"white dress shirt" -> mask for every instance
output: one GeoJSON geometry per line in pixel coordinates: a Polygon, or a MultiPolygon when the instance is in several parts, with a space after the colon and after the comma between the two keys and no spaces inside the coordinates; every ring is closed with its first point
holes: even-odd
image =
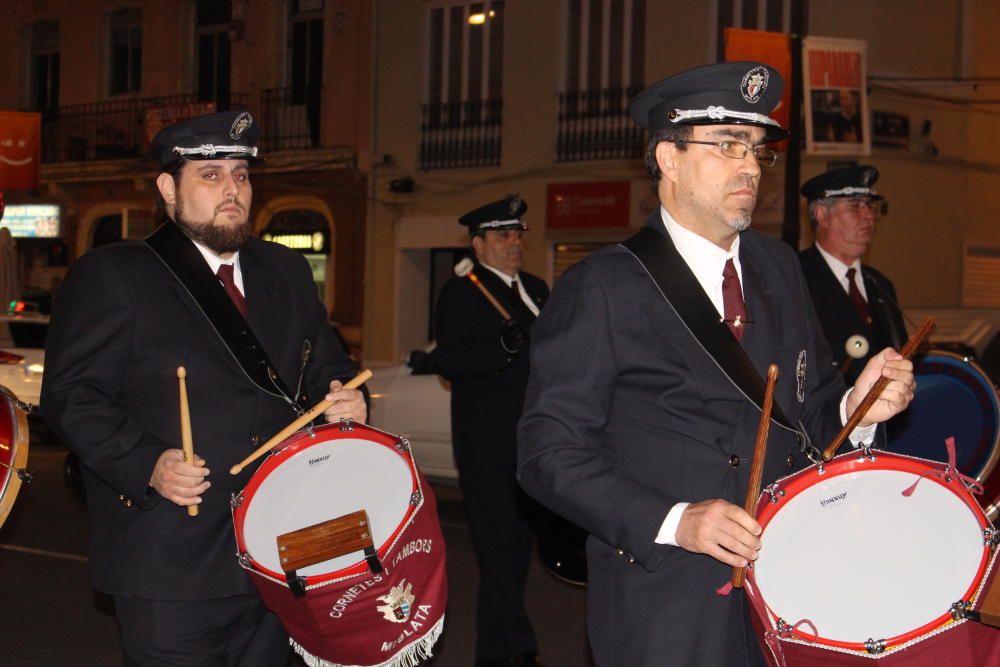
{"type": "Polygon", "coordinates": [[[869,301],[866,291],[862,275],[862,268],[860,259],[856,259],[853,264],[849,265],[845,264],[840,260],[829,253],[817,242],[816,247],[846,292],[849,293],[849,283],[846,275],[849,268],[855,268],[854,281],[865,301],[869,301]]]}
{"type": "Polygon", "coordinates": [[[514,280],[517,280],[518,292],[522,301],[527,308],[537,317],[540,311],[536,304],[532,300],[525,290],[523,283],[518,274],[512,277],[497,269],[487,264],[480,262],[483,267],[489,270],[500,278],[504,282],[507,287],[511,286],[514,280]]]}

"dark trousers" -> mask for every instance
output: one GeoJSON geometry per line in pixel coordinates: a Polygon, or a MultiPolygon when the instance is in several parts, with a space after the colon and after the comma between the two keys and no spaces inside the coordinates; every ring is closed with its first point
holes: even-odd
{"type": "Polygon", "coordinates": [[[242,595],[227,598],[188,601],[154,600],[115,597],[115,603],[125,657],[125,667],[285,667],[289,652],[288,638],[278,618],[267,610],[257,595],[242,595]]]}
{"type": "Polygon", "coordinates": [[[516,482],[512,435],[501,447],[485,438],[455,438],[455,452],[463,494],[479,568],[476,656],[480,658],[502,659],[537,652],[537,641],[524,604],[527,574],[533,547],[533,530],[526,518],[529,501],[516,482]]]}

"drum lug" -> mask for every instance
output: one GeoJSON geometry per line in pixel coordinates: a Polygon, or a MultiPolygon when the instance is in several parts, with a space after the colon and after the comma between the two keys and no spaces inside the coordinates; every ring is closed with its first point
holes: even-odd
{"type": "Polygon", "coordinates": [[[405,438],[399,438],[395,443],[395,447],[398,451],[402,453],[406,453],[410,451],[410,442],[405,438]]]}
{"type": "Polygon", "coordinates": [[[778,487],[777,483],[772,483],[763,490],[770,496],[770,503],[776,503],[779,501],[779,497],[785,496],[785,491],[778,487]]]}
{"type": "Polygon", "coordinates": [[[866,459],[870,462],[875,462],[877,457],[873,454],[873,446],[870,444],[866,445],[862,445],[858,448],[859,452],[859,456],[857,460],[862,463],[866,459]]]}
{"type": "Polygon", "coordinates": [[[869,638],[865,643],[865,647],[868,653],[875,655],[883,653],[886,648],[885,640],[876,640],[869,638]]]}
{"type": "Polygon", "coordinates": [[[422,499],[422,494],[420,490],[415,490],[417,491],[412,492],[410,498],[410,504],[414,506],[418,505],[422,499]]]}
{"type": "Polygon", "coordinates": [[[241,566],[248,569],[251,567],[251,558],[247,552],[240,552],[238,555],[238,560],[241,566]]]}
{"type": "Polygon", "coordinates": [[[950,612],[951,610],[951,615],[954,621],[959,621],[970,617],[972,605],[970,601],[960,600],[951,605],[950,612]]]}
{"type": "Polygon", "coordinates": [[[991,549],[995,549],[1000,542],[1000,531],[992,527],[988,527],[983,530],[984,540],[984,544],[991,549]]]}
{"type": "Polygon", "coordinates": [[[231,493],[230,504],[232,509],[238,508],[242,506],[244,499],[242,490],[238,493],[231,493]]]}
{"type": "Polygon", "coordinates": [[[342,418],[340,421],[340,432],[350,432],[354,430],[354,423],[352,419],[348,418],[342,418]]]}

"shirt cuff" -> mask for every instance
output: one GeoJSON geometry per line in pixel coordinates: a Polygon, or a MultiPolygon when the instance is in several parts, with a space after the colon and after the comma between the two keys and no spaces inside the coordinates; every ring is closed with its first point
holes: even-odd
{"type": "Polygon", "coordinates": [[[674,505],[668,513],[655,539],[656,544],[663,544],[673,546],[679,546],[676,541],[676,532],[683,512],[690,503],[680,502],[674,505]]]}
{"type": "MultiPolygon", "coordinates": [[[[863,427],[857,427],[849,434],[849,440],[854,447],[858,447],[862,444],[873,444],[875,437],[877,428],[877,424],[873,424],[863,427]]],[[[848,396],[853,389],[848,389],[844,394],[840,403],[840,417],[842,425],[847,423],[846,405],[848,396]]]]}

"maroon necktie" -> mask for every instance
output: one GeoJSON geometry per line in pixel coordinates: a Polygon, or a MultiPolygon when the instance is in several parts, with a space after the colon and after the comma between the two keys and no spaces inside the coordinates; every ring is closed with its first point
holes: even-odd
{"type": "Polygon", "coordinates": [[[846,275],[848,282],[848,294],[857,312],[863,321],[867,324],[871,324],[870,310],[855,281],[856,269],[852,267],[847,270],[846,275]]]}
{"type": "Polygon", "coordinates": [[[724,313],[724,321],[738,341],[741,341],[747,318],[747,314],[739,278],[731,257],[725,265],[723,273],[723,281],[722,286],[724,313]]]}
{"type": "Polygon", "coordinates": [[[217,272],[217,276],[225,290],[244,318],[246,317],[246,307],[244,297],[236,286],[234,279],[234,267],[230,264],[221,264],[217,272]]]}

